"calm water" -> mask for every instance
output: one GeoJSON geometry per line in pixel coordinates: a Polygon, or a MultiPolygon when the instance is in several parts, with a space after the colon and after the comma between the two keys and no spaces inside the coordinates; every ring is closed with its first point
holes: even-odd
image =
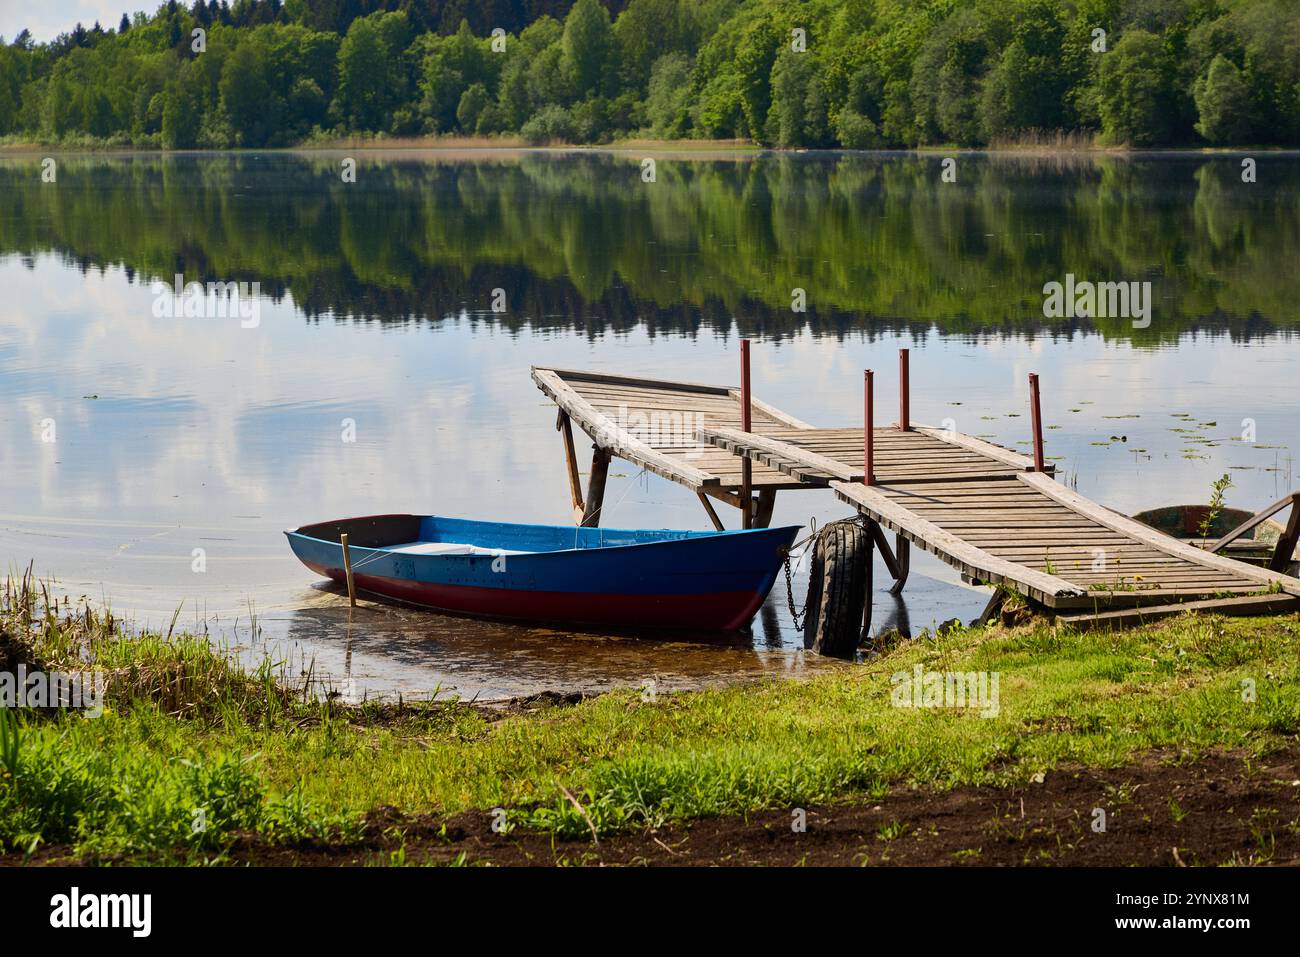
{"type": "MultiPolygon", "coordinates": [[[[265,653],[332,678],[347,695],[441,692],[492,698],[553,688],[599,689],[654,680],[660,688],[833,666],[804,656],[779,584],[747,638],[656,641],[489,624],[382,606],[355,613],[291,557],[280,530],[314,520],[394,510],[563,524],[570,510],[553,410],[527,376],[532,363],[734,383],[738,334],[753,337],[756,394],[817,425],[859,424],[861,368],[874,366],[891,415],[897,347],[912,347],[912,417],[1023,447],[1028,444],[1026,373],[1042,374],[1048,451],[1080,491],[1122,511],[1206,500],[1214,478],[1230,473],[1229,505],[1255,509],[1295,487],[1300,405],[1300,157],[1262,155],[1256,184],[1241,184],[1239,156],[960,160],[958,183],[940,184],[937,156],[660,157],[652,184],[633,155],[528,153],[450,157],[362,155],[355,184],[340,181],[338,156],[60,157],[56,184],[41,183],[40,156],[0,159],[0,555],[11,568],[34,559],[38,571],[145,624],[166,624],[173,614],[256,660],[265,653]],[[1070,273],[1092,281],[1152,281],[1153,321],[1043,319],[1042,285],[1070,273]],[[260,282],[260,322],[154,317],[152,280],[179,272],[192,280],[260,282]],[[790,310],[793,288],[806,290],[808,312],[790,310]],[[492,312],[493,289],[504,290],[506,313],[492,312]],[[206,571],[192,571],[194,548],[205,550],[206,571]],[[343,442],[344,419],[355,421],[356,442],[343,442]]],[[[928,555],[918,555],[903,601],[877,590],[872,627],[920,628],[978,614],[986,598],[928,555]]],[[[606,496],[605,525],[708,528],[698,501],[686,490],[616,461],[606,496]]],[[[847,513],[826,491],[779,495],[775,523],[821,522],[847,513]]]]}

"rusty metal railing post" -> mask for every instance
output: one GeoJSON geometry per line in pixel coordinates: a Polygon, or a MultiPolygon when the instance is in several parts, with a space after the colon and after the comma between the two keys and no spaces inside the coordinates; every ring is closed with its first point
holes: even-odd
{"type": "Polygon", "coordinates": [[[873,446],[874,442],[873,431],[874,414],[873,405],[873,370],[867,368],[864,373],[864,484],[870,486],[875,484],[873,464],[873,446]]]}
{"type": "MultiPolygon", "coordinates": [[[[750,345],[749,339],[741,339],[741,430],[747,433],[751,431],[752,422],[751,409],[750,345]]],[[[752,524],[752,464],[748,456],[742,455],[742,483],[741,488],[742,528],[749,529],[752,524]]]]}
{"type": "Polygon", "coordinates": [[[910,391],[909,368],[909,350],[902,347],[899,351],[899,378],[900,386],[899,417],[898,426],[901,431],[908,431],[910,427],[910,391]]]}
{"type": "Polygon", "coordinates": [[[1034,457],[1034,471],[1039,472],[1045,471],[1045,464],[1039,388],[1039,376],[1035,373],[1029,373],[1029,381],[1034,457]]]}

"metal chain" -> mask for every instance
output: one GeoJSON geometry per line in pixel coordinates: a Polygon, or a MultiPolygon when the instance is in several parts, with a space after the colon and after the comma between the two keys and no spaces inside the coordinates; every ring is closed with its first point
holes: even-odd
{"type": "Polygon", "coordinates": [[[806,600],[802,610],[796,610],[793,592],[793,584],[791,562],[789,555],[787,554],[784,565],[788,607],[796,630],[801,632],[804,628],[803,617],[806,611],[806,600]]]}
{"type": "MultiPolygon", "coordinates": [[[[856,524],[865,526],[865,518],[859,514],[853,518],[839,519],[828,523],[819,530],[816,519],[812,518],[809,523],[810,532],[808,536],[792,545],[785,555],[784,564],[788,606],[796,631],[802,631],[804,627],[804,620],[807,610],[807,599],[801,608],[796,609],[793,590],[793,575],[790,551],[796,550],[817,538],[820,533],[833,526],[843,524],[856,524]]],[[[815,543],[811,547],[816,548],[815,543]]]]}

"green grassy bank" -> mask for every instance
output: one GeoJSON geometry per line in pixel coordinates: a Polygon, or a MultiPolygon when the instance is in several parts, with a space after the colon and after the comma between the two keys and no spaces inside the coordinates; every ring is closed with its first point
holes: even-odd
{"type": "Polygon", "coordinates": [[[1294,739],[1300,729],[1300,620],[1295,616],[1248,619],[1186,617],[1115,635],[1081,634],[1042,623],[1010,629],[970,629],[908,642],[843,671],[797,680],[644,698],[634,690],[529,714],[495,713],[456,703],[350,706],[310,700],[278,679],[274,662],[252,675],[237,671],[202,639],[184,635],[127,636],[119,622],[85,609],[48,609],[40,586],[10,582],[0,609],[0,671],[26,667],[72,672],[93,663],[108,679],[104,713],[0,710],[0,853],[19,857],[55,846],[82,860],[217,862],[237,839],[296,846],[357,841],[371,812],[391,806],[405,815],[505,808],[510,826],[547,830],[570,837],[760,808],[877,799],[899,783],[941,790],[964,784],[1020,784],[1063,763],[1112,768],[1155,748],[1178,762],[1217,748],[1261,755],[1294,739]],[[976,710],[895,707],[892,677],[919,664],[927,671],[979,671],[999,675],[998,714],[984,718],[976,710]]]}

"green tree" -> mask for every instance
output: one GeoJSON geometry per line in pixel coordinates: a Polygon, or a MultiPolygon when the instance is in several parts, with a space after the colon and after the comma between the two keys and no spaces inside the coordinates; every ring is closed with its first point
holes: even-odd
{"type": "Polygon", "coordinates": [[[561,95],[563,83],[558,66],[562,54],[561,45],[563,26],[553,18],[544,16],[522,31],[517,41],[508,44],[504,63],[500,69],[498,93],[501,120],[508,129],[520,129],[530,116],[538,102],[552,102],[561,95]]]}
{"type": "Polygon", "coordinates": [[[168,85],[163,95],[164,99],[161,128],[163,145],[169,149],[187,149],[197,146],[204,113],[204,101],[201,75],[196,64],[192,63],[184,65],[174,82],[168,85]]]}
{"type": "Polygon", "coordinates": [[[774,24],[765,19],[752,24],[742,33],[735,57],[735,71],[738,75],[741,105],[749,135],[761,141],[765,138],[767,114],[770,107],[772,70],[782,40],[774,24]]]}
{"type": "Polygon", "coordinates": [[[300,77],[293,83],[288,100],[289,114],[300,133],[305,133],[325,123],[328,111],[328,98],[317,82],[309,77],[300,77]]]}
{"type": "Polygon", "coordinates": [[[555,103],[541,108],[531,119],[525,123],[520,132],[526,141],[535,145],[558,141],[565,142],[573,141],[574,135],[574,123],[568,111],[555,103]]]}
{"type": "Polygon", "coordinates": [[[844,107],[838,114],[835,121],[835,131],[837,140],[845,149],[872,149],[881,146],[881,138],[875,124],[868,118],[850,107],[844,107]]]}
{"type": "Polygon", "coordinates": [[[340,114],[354,129],[372,131],[380,129],[384,124],[385,90],[388,78],[387,50],[379,26],[372,17],[354,20],[340,47],[338,55],[338,105],[340,114]]]}
{"type": "Polygon", "coordinates": [[[681,136],[688,119],[688,108],[691,95],[691,61],[687,55],[680,53],[668,53],[658,59],[651,70],[646,103],[646,117],[656,135],[670,137],[681,136]]]}
{"type": "Polygon", "coordinates": [[[460,99],[456,113],[457,122],[462,130],[473,134],[477,129],[479,120],[483,112],[491,102],[486,86],[482,83],[474,83],[465,90],[460,99]]]}
{"type": "Polygon", "coordinates": [[[577,0],[566,18],[562,40],[562,67],[565,77],[577,98],[584,98],[590,94],[606,92],[608,88],[607,72],[611,65],[611,57],[614,50],[614,39],[608,11],[598,0],[577,0]]]}
{"type": "Polygon", "coordinates": [[[1105,54],[1100,66],[1097,82],[1097,105],[1104,135],[1110,142],[1125,142],[1137,146],[1149,146],[1169,142],[1172,138],[1171,120],[1177,113],[1172,82],[1172,64],[1160,38],[1141,29],[1126,32],[1111,52],[1105,54]]]}
{"type": "Polygon", "coordinates": [[[745,119],[743,96],[740,87],[740,78],[734,73],[728,72],[710,77],[704,84],[691,108],[692,123],[700,133],[708,137],[737,137],[745,135],[748,130],[745,119]]]}
{"type": "Polygon", "coordinates": [[[921,141],[922,134],[916,111],[912,105],[908,81],[899,79],[886,84],[884,94],[884,106],[881,125],[882,134],[890,144],[907,146],[914,145],[921,141]]]}
{"type": "Polygon", "coordinates": [[[683,10],[680,0],[631,0],[612,25],[617,47],[616,54],[621,67],[623,81],[630,87],[640,92],[647,90],[654,65],[669,53],[686,53],[692,45],[694,32],[690,14],[683,10]]]}
{"type": "Polygon", "coordinates": [[[279,119],[269,78],[269,68],[264,48],[257,34],[250,34],[235,48],[226,61],[221,76],[219,87],[222,107],[240,144],[246,146],[264,146],[269,141],[279,119]]]}
{"type": "Polygon", "coordinates": [[[1198,115],[1195,127],[1197,132],[1211,143],[1219,144],[1246,143],[1252,135],[1254,107],[1247,82],[1236,65],[1221,54],[1214,58],[1207,73],[1196,85],[1194,97],[1198,115]]]}
{"type": "Polygon", "coordinates": [[[17,49],[0,43],[0,135],[5,135],[15,130],[19,121],[20,94],[27,77],[25,54],[17,49]]]}
{"type": "Polygon", "coordinates": [[[450,63],[446,57],[436,53],[429,55],[424,59],[419,87],[422,92],[421,109],[432,132],[451,130],[455,120],[455,114],[464,85],[462,76],[450,63]]]}
{"type": "Polygon", "coordinates": [[[798,54],[786,49],[776,56],[771,75],[771,95],[768,114],[766,120],[766,139],[778,146],[789,147],[804,145],[803,119],[803,106],[807,91],[810,63],[806,53],[798,54]]]}
{"type": "Polygon", "coordinates": [[[61,73],[57,73],[50,78],[46,88],[44,128],[56,140],[61,139],[73,130],[75,124],[74,111],[74,102],[75,88],[61,73]]]}
{"type": "Polygon", "coordinates": [[[975,145],[982,141],[977,112],[977,93],[979,82],[985,71],[988,43],[983,26],[974,10],[962,9],[945,20],[926,40],[919,51],[909,86],[910,99],[921,137],[929,142],[948,141],[964,146],[975,145]]]}
{"type": "Polygon", "coordinates": [[[777,145],[785,147],[827,145],[828,131],[825,96],[820,83],[818,73],[808,52],[798,53],[786,48],[778,55],[772,69],[771,102],[767,120],[767,138],[777,145]]]}
{"type": "Polygon", "coordinates": [[[1071,73],[1062,66],[1067,62],[1063,53],[1066,31],[1055,0],[1031,0],[1014,14],[1012,25],[1013,37],[983,79],[978,107],[982,138],[986,141],[1019,131],[1059,129],[1066,125],[1066,95],[1071,83],[1071,73]]]}

